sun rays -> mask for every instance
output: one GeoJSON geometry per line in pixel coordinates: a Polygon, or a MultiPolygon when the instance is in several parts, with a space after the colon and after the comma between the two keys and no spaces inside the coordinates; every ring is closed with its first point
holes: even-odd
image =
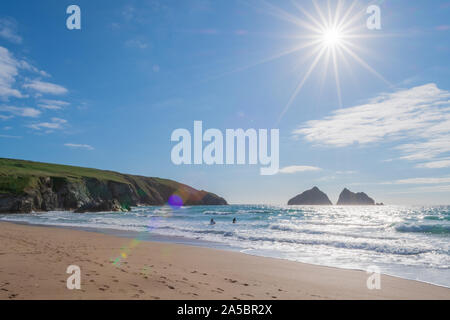
{"type": "Polygon", "coordinates": [[[268,13],[286,21],[294,24],[302,29],[300,32],[299,41],[307,39],[306,45],[299,50],[295,50],[291,53],[299,52],[307,48],[313,51],[313,59],[304,69],[304,73],[300,81],[278,117],[277,125],[289,109],[293,103],[303,87],[319,64],[323,64],[325,72],[324,78],[328,77],[329,64],[331,64],[336,88],[338,106],[343,107],[342,98],[340,72],[340,63],[344,62],[348,67],[350,62],[355,62],[388,85],[391,85],[383,76],[372,67],[357,53],[361,49],[355,41],[358,39],[370,38],[374,36],[373,32],[358,33],[359,30],[363,29],[362,22],[365,22],[365,10],[360,10],[356,9],[357,1],[355,0],[347,7],[343,1],[339,0],[334,7],[328,2],[325,8],[319,6],[317,2],[313,0],[314,13],[306,10],[297,2],[293,2],[294,6],[298,9],[299,16],[287,12],[268,3],[265,3],[268,13]]]}

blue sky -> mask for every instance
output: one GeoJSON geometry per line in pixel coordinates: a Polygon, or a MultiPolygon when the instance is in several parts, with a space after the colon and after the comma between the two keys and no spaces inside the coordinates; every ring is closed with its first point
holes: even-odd
{"type": "MultiPolygon", "coordinates": [[[[223,195],[230,203],[286,203],[289,198],[316,185],[328,194],[334,203],[343,187],[356,191],[364,191],[379,201],[396,204],[447,204],[450,196],[450,1],[358,1],[346,19],[354,26],[351,50],[337,57],[338,87],[332,62],[326,65],[324,55],[307,77],[308,71],[319,53],[317,45],[283,55],[288,50],[309,43],[312,33],[306,12],[320,23],[320,16],[310,0],[297,1],[298,7],[291,1],[210,1],[206,0],[176,1],[42,1],[8,0],[0,2],[0,156],[4,157],[85,166],[143,175],[166,177],[223,195]],[[175,166],[170,159],[172,131],[178,128],[192,129],[194,120],[202,120],[205,128],[231,129],[238,128],[280,128],[280,173],[273,176],[259,176],[259,166],[175,166]],[[81,7],[82,30],[66,29],[66,8],[73,3],[81,7]],[[365,9],[375,2],[381,9],[381,30],[367,30],[365,9]],[[297,94],[292,95],[304,78],[304,84],[297,94]],[[279,123],[280,114],[288,106],[279,123]]],[[[317,1],[318,7],[327,15],[327,1],[317,1]]],[[[353,1],[344,1],[342,8],[348,9],[353,1]]],[[[333,0],[330,12],[334,17],[335,9],[333,0]]]]}

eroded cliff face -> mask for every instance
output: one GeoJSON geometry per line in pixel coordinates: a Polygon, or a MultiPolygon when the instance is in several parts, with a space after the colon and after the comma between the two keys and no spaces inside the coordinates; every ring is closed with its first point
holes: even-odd
{"type": "Polygon", "coordinates": [[[332,205],[332,204],[327,195],[319,189],[315,187],[302,193],[293,198],[288,201],[288,205],[332,205]]]}
{"type": "Polygon", "coordinates": [[[338,200],[337,205],[375,205],[375,201],[366,194],[362,192],[354,193],[349,190],[345,187],[344,189],[341,193],[338,200]]]}
{"type": "Polygon", "coordinates": [[[144,205],[165,205],[172,194],[179,194],[182,199],[184,205],[226,205],[227,203],[224,199],[214,194],[197,190],[188,186],[172,181],[153,178],[123,175],[125,183],[108,180],[104,180],[88,177],[37,177],[32,177],[32,183],[19,193],[0,193],[0,213],[25,213],[56,210],[74,210],[78,212],[117,211],[124,211],[129,210],[131,206],[144,205]]]}

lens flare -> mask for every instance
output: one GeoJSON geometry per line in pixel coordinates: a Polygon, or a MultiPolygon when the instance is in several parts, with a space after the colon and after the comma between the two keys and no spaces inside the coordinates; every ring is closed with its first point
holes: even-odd
{"type": "Polygon", "coordinates": [[[183,200],[179,195],[173,194],[173,195],[169,197],[168,202],[169,205],[174,209],[178,209],[183,206],[183,200]]]}

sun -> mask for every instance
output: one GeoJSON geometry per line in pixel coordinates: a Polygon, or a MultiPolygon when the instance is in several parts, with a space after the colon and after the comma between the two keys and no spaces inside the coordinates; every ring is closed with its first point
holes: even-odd
{"type": "MultiPolygon", "coordinates": [[[[384,33],[377,34],[368,33],[364,22],[368,9],[357,0],[352,0],[351,5],[346,5],[345,0],[321,0],[319,5],[317,0],[312,0],[313,11],[308,11],[302,7],[300,0],[291,0],[292,5],[298,10],[286,11],[266,1],[262,0],[262,9],[269,14],[294,25],[298,28],[293,35],[281,35],[282,39],[291,39],[295,42],[289,47],[273,55],[232,71],[224,73],[220,76],[242,71],[289,55],[302,52],[302,56],[297,65],[305,64],[299,82],[286,104],[281,110],[276,125],[280,122],[314,71],[323,65],[322,86],[327,77],[334,78],[336,89],[337,103],[342,109],[341,77],[342,67],[346,67],[347,73],[352,73],[353,64],[357,64],[389,86],[393,85],[388,81],[367,62],[360,53],[368,54],[362,44],[371,38],[389,36],[384,33]]],[[[292,70],[297,70],[296,65],[292,70]]],[[[275,36],[271,32],[270,37],[275,36]]]]}
{"type": "Polygon", "coordinates": [[[329,48],[332,48],[342,44],[342,33],[339,29],[335,28],[330,28],[323,31],[322,40],[323,45],[329,48]]]}
{"type": "Polygon", "coordinates": [[[316,0],[311,0],[316,13],[307,11],[299,4],[298,0],[292,0],[292,4],[298,9],[300,16],[267,3],[268,13],[294,24],[299,28],[299,34],[295,37],[300,41],[296,46],[262,62],[266,62],[290,54],[302,51],[306,51],[302,60],[311,59],[310,63],[305,69],[300,81],[277,120],[277,124],[288,110],[305,84],[319,64],[323,64],[325,72],[324,80],[328,75],[328,66],[330,65],[336,85],[337,101],[339,107],[343,108],[341,89],[340,62],[344,62],[349,68],[349,60],[355,62],[387,84],[392,85],[364,60],[357,52],[365,52],[359,43],[360,40],[366,40],[377,35],[364,32],[365,25],[361,24],[366,14],[366,7],[358,7],[358,0],[354,0],[350,5],[346,6],[344,0],[333,1],[336,6],[332,6],[331,1],[322,0],[323,6],[319,5],[316,0]]]}

